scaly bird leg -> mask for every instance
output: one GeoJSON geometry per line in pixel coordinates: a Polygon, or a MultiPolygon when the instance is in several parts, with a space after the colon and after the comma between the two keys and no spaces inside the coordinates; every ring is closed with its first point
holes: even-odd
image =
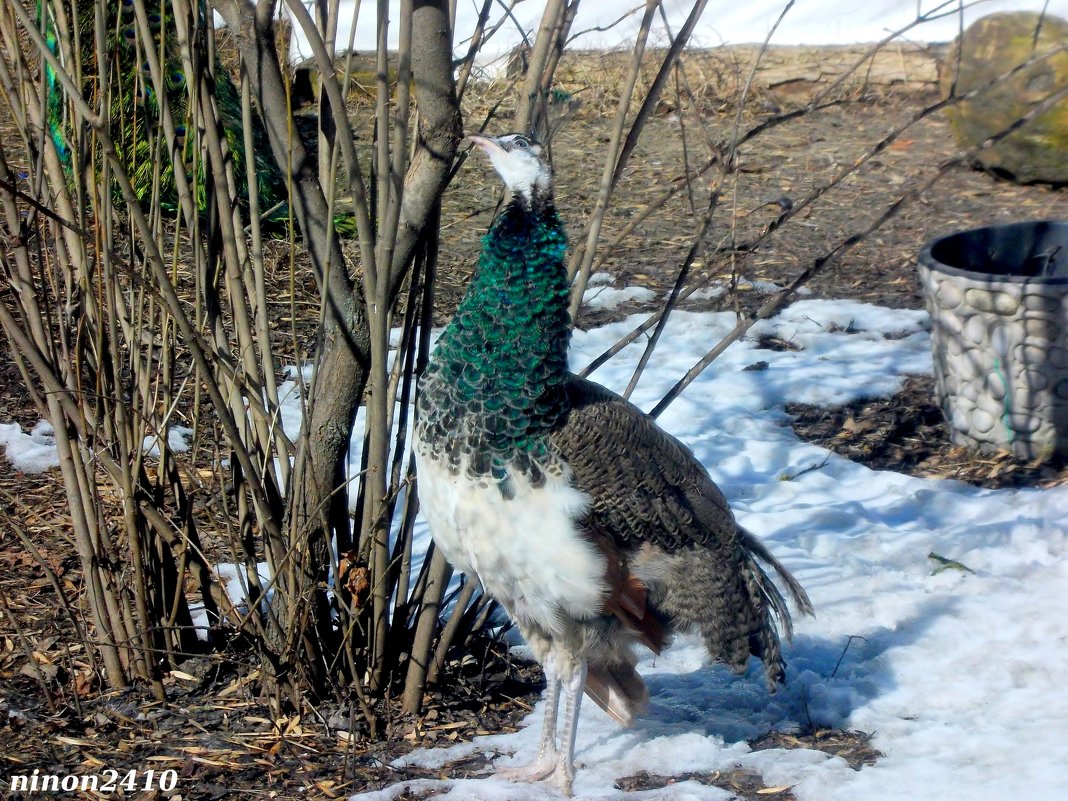
{"type": "Polygon", "coordinates": [[[558,769],[559,755],[556,745],[556,728],[561,682],[552,660],[548,660],[544,667],[547,685],[545,696],[545,707],[543,725],[536,757],[534,763],[512,768],[501,768],[496,771],[496,776],[507,781],[538,781],[546,778],[558,769]]]}
{"type": "Polygon", "coordinates": [[[560,745],[560,753],[557,765],[553,775],[553,784],[567,796],[572,796],[572,786],[575,774],[574,765],[575,742],[579,715],[587,674],[587,663],[584,659],[579,662],[574,671],[564,682],[564,700],[565,704],[564,721],[560,745]]]}

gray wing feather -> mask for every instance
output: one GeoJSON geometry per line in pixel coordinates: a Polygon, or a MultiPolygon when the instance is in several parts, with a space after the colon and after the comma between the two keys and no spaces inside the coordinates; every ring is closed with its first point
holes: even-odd
{"type": "MultiPolygon", "coordinates": [[[[738,530],[743,545],[748,552],[770,566],[785,584],[800,611],[805,614],[814,614],[813,606],[806,592],[797,580],[770,552],[765,545],[750,532],[739,526],[738,530]]],[[[765,598],[779,619],[788,638],[792,637],[792,621],[784,598],[776,586],[769,580],[761,587],[765,598]]]]}
{"type": "Polygon", "coordinates": [[[782,592],[758,563],[763,562],[780,577],[802,613],[811,613],[811,602],[797,581],[754,535],[738,525],[723,494],[694,455],[634,405],[596,384],[575,377],[567,387],[569,411],[550,436],[553,450],[571,467],[573,484],[590,498],[590,508],[580,524],[589,534],[610,539],[630,561],[630,565],[649,585],[649,602],[677,628],[698,628],[712,657],[742,671],[751,653],[764,659],[769,687],[782,680],[784,673],[776,621],[788,638],[792,631],[791,616],[782,592]]]}
{"type": "Polygon", "coordinates": [[[726,499],[691,452],[634,405],[597,384],[575,377],[567,387],[569,411],[566,418],[549,436],[553,448],[570,466],[576,487],[592,498],[587,524],[596,533],[606,534],[623,547],[652,543],[669,552],[696,544],[708,546],[734,539],[737,526],[726,499]]]}

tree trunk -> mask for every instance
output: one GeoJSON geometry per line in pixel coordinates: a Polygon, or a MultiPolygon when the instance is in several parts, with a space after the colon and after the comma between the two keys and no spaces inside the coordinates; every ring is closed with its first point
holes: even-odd
{"type": "Polygon", "coordinates": [[[314,686],[321,690],[327,685],[326,662],[333,650],[331,617],[325,591],[331,563],[330,540],[332,531],[349,531],[345,465],[355,414],[366,385],[370,360],[370,339],[361,286],[349,276],[314,161],[298,137],[292,135],[285,85],[275,44],[273,3],[261,1],[255,6],[229,0],[216,6],[237,38],[238,46],[278,164],[291,180],[293,212],[299,226],[326,303],[316,365],[316,378],[299,441],[287,506],[287,531],[296,569],[292,574],[297,586],[283,587],[289,595],[290,622],[308,621],[303,637],[304,662],[314,686]]]}

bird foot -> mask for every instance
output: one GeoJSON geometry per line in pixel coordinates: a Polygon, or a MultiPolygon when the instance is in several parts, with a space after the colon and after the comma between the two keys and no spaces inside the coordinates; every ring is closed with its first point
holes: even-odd
{"type": "Polygon", "coordinates": [[[553,775],[558,769],[559,755],[554,751],[540,756],[532,763],[515,767],[503,767],[495,770],[495,776],[506,781],[519,782],[534,782],[543,780],[553,775]]]}
{"type": "Polygon", "coordinates": [[[574,771],[558,753],[552,752],[541,756],[532,763],[516,767],[505,767],[495,770],[495,776],[501,780],[516,782],[534,782],[547,780],[566,797],[571,797],[574,771]]]}
{"type": "Polygon", "coordinates": [[[573,765],[569,765],[566,759],[560,759],[551,778],[551,783],[566,797],[570,798],[573,793],[572,788],[574,777],[574,769],[573,765]]]}

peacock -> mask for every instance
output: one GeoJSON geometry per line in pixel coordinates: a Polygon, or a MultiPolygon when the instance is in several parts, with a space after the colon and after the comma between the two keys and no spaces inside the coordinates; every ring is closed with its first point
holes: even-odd
{"type": "Polygon", "coordinates": [[[779,630],[789,637],[793,630],[787,601],[761,563],[779,576],[802,613],[813,611],[805,591],[757,538],[737,523],[724,497],[693,453],[627,400],[568,371],[567,352],[570,334],[565,231],[553,203],[551,170],[533,136],[469,136],[488,156],[511,196],[485,236],[475,275],[420,378],[415,443],[420,504],[437,545],[454,566],[474,578],[508,612],[544,669],[547,684],[544,724],[535,760],[528,766],[497,772],[509,780],[550,780],[567,795],[573,783],[575,734],[583,691],[622,725],[630,725],[649,697],[636,668],[635,645],[660,653],[675,632],[697,631],[712,658],[741,673],[752,654],[762,659],[770,690],[785,678],[779,630]],[[562,694],[565,714],[558,739],[556,722],[562,694]]]}
{"type": "MultiPolygon", "coordinates": [[[[117,152],[139,200],[146,205],[154,195],[157,176],[161,209],[174,214],[178,205],[173,166],[160,131],[161,103],[155,92],[146,55],[149,46],[160,56],[167,101],[175,126],[176,138],[188,176],[192,177],[194,141],[187,134],[192,124],[188,111],[189,93],[170,2],[145,3],[150,37],[143,37],[136,21],[134,0],[109,0],[105,6],[105,64],[95,64],[94,21],[98,0],[75,0],[73,7],[62,0],[37,0],[41,27],[50,48],[62,61],[65,49],[60,47],[56,5],[61,4],[69,24],[66,28],[80,45],[69,49],[80,54],[81,64],[68,66],[69,71],[82,77],[83,96],[95,99],[103,84],[110,82],[111,132],[117,152]]],[[[238,195],[247,204],[248,192],[244,137],[239,93],[227,69],[216,63],[213,70],[215,99],[233,163],[238,195]]],[[[265,128],[253,113],[252,138],[260,213],[270,212],[270,219],[281,220],[287,216],[285,181],[272,156],[265,128]]],[[[75,143],[64,94],[50,65],[45,70],[48,130],[63,164],[71,166],[75,143]]],[[[207,5],[201,0],[195,4],[198,29],[210,31],[207,5]]],[[[196,181],[198,207],[202,213],[208,204],[203,180],[196,181]]]]}

